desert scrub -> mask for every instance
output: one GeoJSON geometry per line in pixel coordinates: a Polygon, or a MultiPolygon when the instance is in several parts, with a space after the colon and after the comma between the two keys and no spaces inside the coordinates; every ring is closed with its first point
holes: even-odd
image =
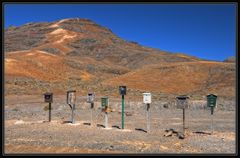
{"type": "MultiPolygon", "coordinates": [[[[43,110],[44,108],[44,111],[48,111],[49,109],[49,105],[45,105],[47,106],[44,106],[43,110]]],[[[51,106],[51,111],[53,109],[51,106]]]]}

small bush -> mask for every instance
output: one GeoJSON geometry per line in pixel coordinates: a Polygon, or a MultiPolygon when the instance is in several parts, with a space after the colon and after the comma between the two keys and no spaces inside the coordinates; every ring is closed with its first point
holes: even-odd
{"type": "MultiPolygon", "coordinates": [[[[49,105],[45,105],[47,106],[44,106],[44,111],[48,111],[49,109],[49,105]]],[[[53,109],[51,106],[51,111],[53,109]]]]}

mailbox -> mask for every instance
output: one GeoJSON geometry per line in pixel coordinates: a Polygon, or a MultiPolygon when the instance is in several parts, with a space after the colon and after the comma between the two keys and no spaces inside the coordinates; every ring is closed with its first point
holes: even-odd
{"type": "Polygon", "coordinates": [[[188,101],[189,97],[185,95],[181,95],[181,96],[176,97],[177,101],[177,108],[179,109],[183,109],[187,108],[188,104],[188,101]]]}
{"type": "Polygon", "coordinates": [[[151,102],[151,93],[143,93],[143,103],[146,104],[150,104],[151,102]]]}
{"type": "Polygon", "coordinates": [[[104,97],[102,98],[101,99],[101,104],[103,108],[106,107],[108,107],[108,97],[104,97]]]}
{"type": "Polygon", "coordinates": [[[50,93],[48,92],[44,94],[44,101],[48,103],[52,103],[53,101],[53,93],[50,93]]]}
{"type": "Polygon", "coordinates": [[[207,106],[210,107],[215,107],[216,105],[217,96],[213,94],[209,94],[208,96],[207,94],[207,106]]]}
{"type": "Polygon", "coordinates": [[[71,91],[67,91],[67,104],[72,105],[74,105],[76,101],[76,91],[74,90],[69,90],[71,91]]]}
{"type": "Polygon", "coordinates": [[[88,103],[93,103],[94,101],[94,93],[88,93],[87,100],[88,103]]]}
{"type": "Polygon", "coordinates": [[[126,90],[127,92],[126,86],[119,86],[119,91],[120,95],[126,95],[126,90]]]}

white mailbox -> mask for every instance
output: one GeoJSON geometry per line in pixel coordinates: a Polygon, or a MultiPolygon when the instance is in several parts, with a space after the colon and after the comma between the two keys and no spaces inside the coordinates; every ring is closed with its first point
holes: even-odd
{"type": "Polygon", "coordinates": [[[148,104],[152,103],[151,102],[151,93],[143,93],[143,103],[148,104]]]}

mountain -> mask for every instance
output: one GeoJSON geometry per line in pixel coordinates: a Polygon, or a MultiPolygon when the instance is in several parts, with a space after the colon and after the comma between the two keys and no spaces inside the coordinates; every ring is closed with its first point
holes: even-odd
{"type": "Polygon", "coordinates": [[[233,62],[233,64],[236,60],[235,56],[230,56],[232,57],[228,57],[228,58],[223,61],[225,62],[233,62]]]}
{"type": "Polygon", "coordinates": [[[5,69],[5,94],[41,94],[47,91],[64,94],[70,89],[76,89],[80,95],[86,95],[88,91],[92,91],[99,95],[118,96],[118,85],[126,85],[128,88],[128,93],[129,97],[142,96],[142,92],[149,91],[160,98],[167,96],[173,96],[184,93],[195,96],[202,96],[209,92],[216,93],[224,97],[234,97],[235,81],[235,63],[204,61],[198,58],[184,54],[167,52],[152,48],[142,46],[136,42],[130,41],[125,41],[116,35],[109,29],[99,25],[89,19],[71,18],[52,22],[28,23],[19,27],[10,27],[4,31],[5,69]]]}

